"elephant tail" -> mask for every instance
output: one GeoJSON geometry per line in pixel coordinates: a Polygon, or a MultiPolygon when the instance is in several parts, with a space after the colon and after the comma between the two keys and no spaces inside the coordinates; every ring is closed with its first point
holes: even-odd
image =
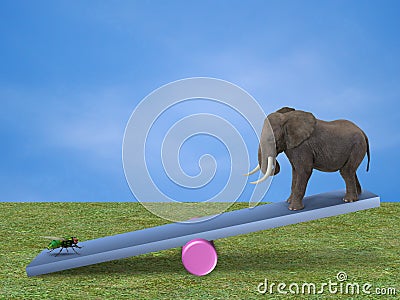
{"type": "Polygon", "coordinates": [[[367,167],[366,171],[368,172],[369,171],[370,159],[370,153],[369,142],[368,138],[364,132],[365,140],[366,138],[367,148],[367,157],[368,161],[367,163],[367,167]]]}

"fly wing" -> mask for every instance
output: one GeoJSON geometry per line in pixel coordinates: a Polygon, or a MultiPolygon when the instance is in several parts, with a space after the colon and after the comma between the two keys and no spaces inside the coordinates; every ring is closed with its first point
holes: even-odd
{"type": "Polygon", "coordinates": [[[64,238],[58,237],[44,236],[39,236],[42,238],[52,240],[62,240],[62,241],[66,239],[64,238]]]}

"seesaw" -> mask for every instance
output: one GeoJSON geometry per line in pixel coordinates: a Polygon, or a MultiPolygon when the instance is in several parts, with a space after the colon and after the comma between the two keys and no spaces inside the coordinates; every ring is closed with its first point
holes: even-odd
{"type": "Polygon", "coordinates": [[[27,276],[33,276],[100,263],[178,247],[182,247],[182,262],[184,266],[190,273],[200,276],[208,274],[215,268],[217,261],[217,253],[214,247],[213,241],[222,238],[313,220],[374,208],[380,206],[380,197],[368,191],[363,191],[359,201],[351,203],[343,203],[344,191],[337,191],[305,197],[303,201],[305,208],[299,211],[289,211],[287,202],[280,202],[223,213],[213,218],[202,221],[198,219],[191,223],[174,223],[116,235],[80,242],[79,254],[62,252],[59,256],[51,255],[47,250],[43,250],[26,268],[27,276]]]}

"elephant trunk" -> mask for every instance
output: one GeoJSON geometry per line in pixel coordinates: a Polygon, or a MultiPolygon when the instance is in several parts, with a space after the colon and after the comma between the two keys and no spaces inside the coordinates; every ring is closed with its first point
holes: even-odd
{"type": "Polygon", "coordinates": [[[268,166],[269,158],[270,157],[274,158],[273,159],[273,163],[275,164],[276,154],[277,156],[275,142],[273,133],[268,121],[269,120],[266,120],[263,127],[259,146],[259,156],[258,154],[260,168],[263,173],[266,174],[268,166]]]}
{"type": "Polygon", "coordinates": [[[261,169],[261,170],[265,175],[261,178],[254,182],[250,182],[253,184],[257,184],[266,180],[270,176],[272,175],[275,164],[276,156],[276,149],[274,141],[274,136],[271,128],[267,119],[264,124],[263,129],[261,134],[261,138],[258,151],[258,157],[259,165],[249,173],[245,175],[247,176],[256,172],[261,169]]]}

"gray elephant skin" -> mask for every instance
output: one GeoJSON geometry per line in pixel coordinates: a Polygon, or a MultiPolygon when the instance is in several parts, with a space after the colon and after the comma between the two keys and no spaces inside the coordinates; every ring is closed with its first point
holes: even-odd
{"type": "Polygon", "coordinates": [[[312,113],[287,107],[283,107],[277,111],[268,115],[263,127],[258,152],[258,166],[247,175],[252,174],[260,170],[265,174],[262,178],[252,183],[257,184],[267,179],[270,175],[279,173],[280,167],[275,157],[284,151],[292,167],[292,180],[291,193],[288,199],[290,210],[300,210],[305,207],[302,202],[309,179],[314,169],[325,172],[334,172],[339,171],[346,185],[346,193],[343,201],[348,202],[357,201],[362,190],[356,172],[366,153],[368,158],[367,171],[369,170],[370,156],[368,139],[365,133],[353,123],[347,120],[324,121],[315,118],[312,113]],[[274,137],[275,145],[271,142],[274,137]]]}

